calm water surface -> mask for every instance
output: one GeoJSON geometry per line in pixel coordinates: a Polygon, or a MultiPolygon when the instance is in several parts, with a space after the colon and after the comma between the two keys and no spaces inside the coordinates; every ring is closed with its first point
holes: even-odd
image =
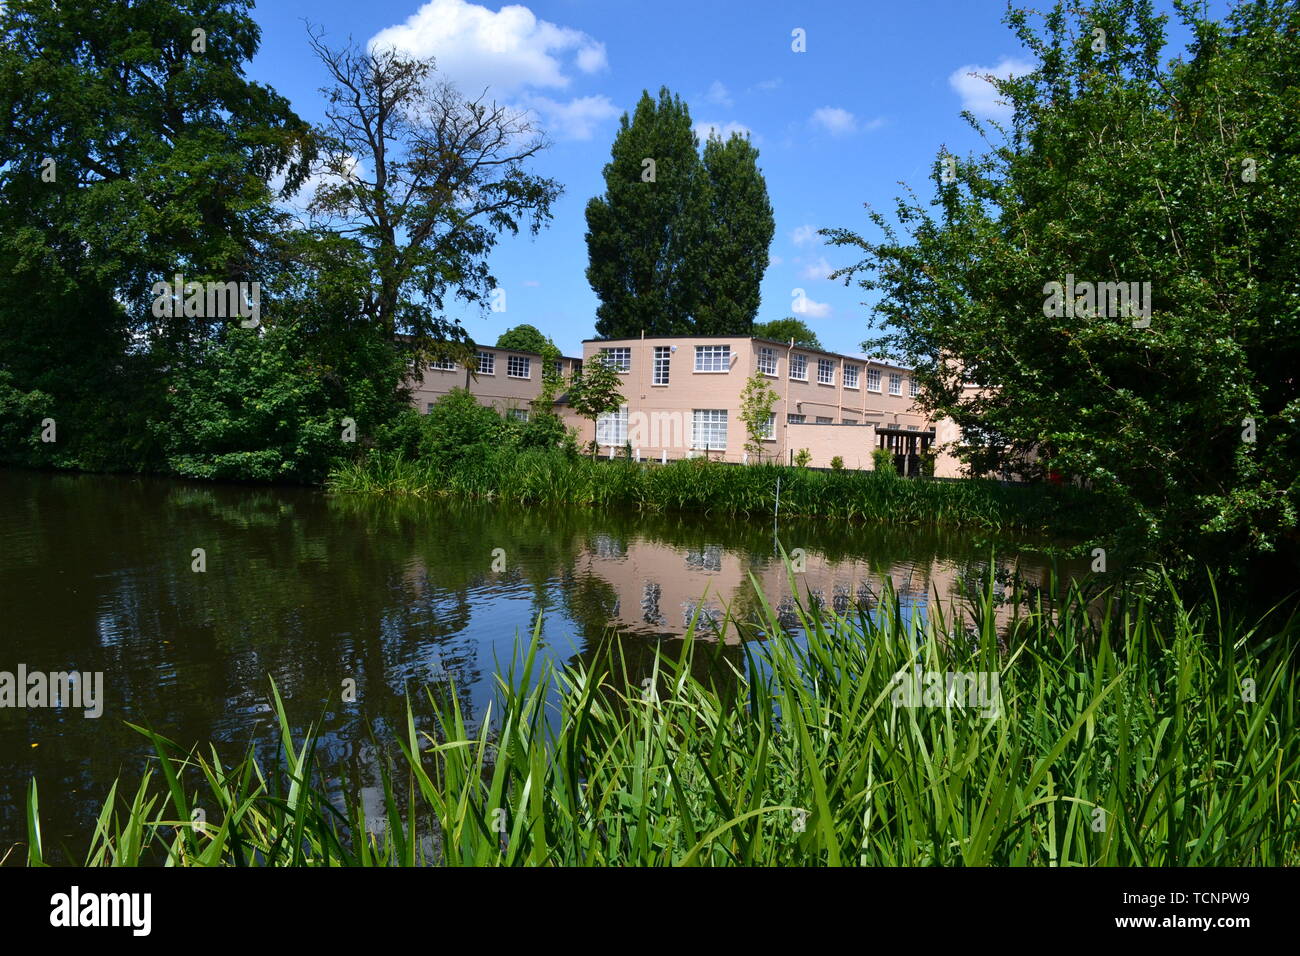
{"type": "MultiPolygon", "coordinates": [[[[88,827],[113,780],[122,774],[133,788],[150,750],[125,721],[147,725],[183,744],[218,740],[235,756],[251,742],[270,743],[269,680],[277,682],[296,725],[319,721],[324,759],[369,802],[377,798],[378,773],[371,741],[404,724],[404,692],[424,686],[454,687],[471,719],[481,717],[493,694],[492,676],[541,616],[546,653],[558,664],[580,661],[613,635],[623,642],[632,668],[647,666],[653,647],[679,638],[692,616],[720,619],[724,607],[745,618],[755,605],[750,575],[758,579],[768,600],[793,624],[793,594],[776,547],[803,549],[806,573],[798,576],[799,593],[842,609],[872,605],[887,575],[917,614],[938,594],[960,598],[964,581],[987,581],[992,544],[1004,571],[1012,565],[1030,582],[1041,579],[1047,566],[1029,544],[904,529],[734,519],[538,510],[495,504],[374,502],[332,498],[313,490],[192,484],[167,480],[0,472],[0,670],[104,672],[103,716],[88,720],[80,710],[0,708],[0,856],[25,838],[22,808],[29,779],[37,778],[49,855],[81,859],[88,827]],[[356,680],[359,702],[342,703],[343,681],[356,680]],[[206,573],[192,571],[196,547],[206,551],[206,573]]],[[[744,664],[735,635],[723,639],[720,652],[744,664]]]]}

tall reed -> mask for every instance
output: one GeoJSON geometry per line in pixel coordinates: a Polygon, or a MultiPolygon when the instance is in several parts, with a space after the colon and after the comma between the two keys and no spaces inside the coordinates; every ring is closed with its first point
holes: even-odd
{"type": "MultiPolygon", "coordinates": [[[[1074,587],[1056,608],[1030,607],[1000,634],[991,583],[960,618],[935,607],[923,622],[891,594],[847,616],[800,605],[797,633],[787,634],[760,595],[757,622],[722,621],[722,636],[745,636],[745,665],[728,672],[709,627],[697,620],[678,654],[654,653],[649,673],[635,672],[615,641],[586,665],[559,668],[541,662],[539,628],[500,677],[496,708],[480,726],[468,725],[454,695],[408,703],[406,728],[382,765],[382,814],[369,817],[360,803],[327,787],[311,729],[296,740],[278,695],[271,691],[280,726],[280,758],[270,767],[249,756],[227,767],[212,750],[188,750],[147,729],[157,762],[133,787],[113,787],[94,826],[88,865],[735,865],[1292,865],[1300,863],[1300,747],[1295,620],[1230,621],[1214,607],[1183,608],[1173,594],[1161,608],[1114,593],[1099,603],[1074,587]],[[996,708],[900,695],[899,674],[973,674],[997,679],[996,708]],[[195,806],[206,807],[206,824],[191,824],[195,806]]],[[[44,862],[35,784],[29,798],[29,863],[44,862]]]]}

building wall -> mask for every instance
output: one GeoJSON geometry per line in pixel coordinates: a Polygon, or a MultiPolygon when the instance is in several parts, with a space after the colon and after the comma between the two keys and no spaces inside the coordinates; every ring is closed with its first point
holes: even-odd
{"type": "MultiPolygon", "coordinates": [[[[459,365],[449,370],[427,367],[412,394],[413,402],[420,412],[427,412],[429,405],[455,388],[466,388],[484,404],[493,406],[502,413],[511,408],[527,409],[530,402],[540,396],[541,386],[542,356],[535,353],[481,346],[477,351],[493,356],[492,373],[471,370],[459,365]],[[528,360],[528,378],[512,376],[509,372],[509,360],[511,356],[528,360]]],[[[567,377],[581,360],[565,356],[561,361],[561,370],[567,377]]]]}
{"type": "MultiPolygon", "coordinates": [[[[920,431],[930,426],[910,396],[908,370],[877,362],[741,336],[689,336],[584,342],[584,361],[591,362],[608,349],[625,349],[631,367],[620,373],[628,409],[627,439],[643,457],[676,459],[698,454],[734,462],[746,460],[747,429],[741,418],[741,394],[749,377],[758,370],[762,350],[770,349],[776,372],[762,373],[776,393],[774,437],[764,443],[766,459],[788,462],[791,452],[807,446],[813,454],[813,466],[828,467],[831,457],[842,456],[847,467],[869,468],[871,449],[877,445],[872,424],[916,425],[920,431]],[[722,410],[727,413],[726,449],[703,450],[693,447],[694,413],[696,409],[722,410]],[[731,355],[724,371],[696,371],[697,347],[726,345],[731,355]],[[655,383],[655,349],[666,349],[668,384],[655,383]],[[844,370],[847,364],[858,369],[856,388],[845,385],[844,370]],[[830,383],[819,382],[819,360],[830,362],[830,383]],[[880,374],[879,388],[869,388],[868,368],[880,374]],[[899,375],[899,395],[890,394],[890,373],[899,375]],[[802,356],[804,376],[791,377],[792,364],[796,369],[802,356]],[[803,415],[807,424],[788,423],[788,415],[803,415]]],[[[591,423],[583,423],[580,434],[583,443],[596,437],[591,423]]]]}

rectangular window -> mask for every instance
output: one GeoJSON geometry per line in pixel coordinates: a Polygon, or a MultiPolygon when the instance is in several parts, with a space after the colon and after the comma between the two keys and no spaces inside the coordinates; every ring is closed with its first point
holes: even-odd
{"type": "Polygon", "coordinates": [[[758,357],[757,370],[761,373],[774,376],[777,374],[777,359],[775,349],[767,347],[760,347],[758,357]]]}
{"type": "Polygon", "coordinates": [[[531,361],[529,357],[514,355],[509,355],[507,363],[507,371],[508,377],[527,379],[531,377],[531,361]]]}
{"type": "Polygon", "coordinates": [[[695,372],[724,372],[729,371],[730,361],[730,345],[710,345],[708,346],[696,346],[695,365],[695,372]]]}
{"type": "Polygon", "coordinates": [[[843,383],[845,388],[857,389],[859,381],[859,366],[850,364],[845,364],[843,372],[843,383]]]}
{"type": "Polygon", "coordinates": [[[725,450],[727,446],[727,409],[694,409],[693,414],[692,445],[695,449],[717,450],[725,450]]]}
{"type": "Polygon", "coordinates": [[[596,440],[598,445],[612,445],[621,446],[626,444],[628,433],[628,406],[624,405],[616,411],[604,413],[598,417],[596,424],[596,440]]]}
{"type": "Polygon", "coordinates": [[[807,380],[807,356],[800,354],[792,354],[790,361],[790,378],[805,381],[807,380]]]}
{"type": "Polygon", "coordinates": [[[435,370],[454,370],[456,367],[455,363],[449,359],[443,358],[439,358],[432,361],[431,368],[435,370]]]}
{"type": "Polygon", "coordinates": [[[426,414],[431,413],[435,403],[433,402],[428,402],[426,405],[426,414]]]}
{"type": "Polygon", "coordinates": [[[787,415],[787,424],[801,424],[805,423],[806,417],[802,414],[791,414],[793,413],[787,415]]]}
{"type": "Polygon", "coordinates": [[[670,346],[655,346],[653,354],[653,367],[652,384],[657,385],[669,385],[671,350],[670,346]]]}
{"type": "Polygon", "coordinates": [[[847,418],[842,418],[842,424],[847,425],[857,425],[858,423],[857,419],[847,418]]]}
{"type": "Polygon", "coordinates": [[[919,384],[914,376],[909,378],[909,391],[910,397],[917,397],[919,394],[919,384]]]}
{"type": "Polygon", "coordinates": [[[626,347],[601,348],[601,355],[604,363],[620,372],[630,372],[631,356],[631,347],[626,347]]]}
{"type": "Polygon", "coordinates": [[[775,440],[775,431],[776,417],[775,413],[770,413],[761,430],[761,437],[765,440],[775,440]]]}
{"type": "Polygon", "coordinates": [[[879,369],[868,367],[866,376],[867,390],[873,392],[879,393],[881,390],[881,373],[879,369]]]}
{"type": "Polygon", "coordinates": [[[483,375],[495,375],[495,355],[491,353],[481,351],[477,353],[477,373],[483,375]]]}
{"type": "Polygon", "coordinates": [[[820,424],[833,424],[833,418],[824,416],[816,416],[815,423],[820,424]]]}
{"type": "Polygon", "coordinates": [[[834,385],[834,361],[826,358],[818,358],[817,378],[818,384],[834,385]]]}
{"type": "Polygon", "coordinates": [[[920,425],[911,424],[906,426],[907,430],[912,431],[920,431],[920,425]]]}
{"type": "Polygon", "coordinates": [[[889,395],[901,396],[902,392],[902,376],[898,373],[890,373],[889,378],[889,395]]]}
{"type": "Polygon", "coordinates": [[[527,409],[517,408],[509,408],[507,411],[507,419],[512,421],[525,422],[529,421],[529,413],[527,409]]]}

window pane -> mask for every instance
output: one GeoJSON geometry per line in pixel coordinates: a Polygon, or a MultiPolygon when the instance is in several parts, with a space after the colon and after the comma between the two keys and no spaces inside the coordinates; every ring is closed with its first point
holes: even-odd
{"type": "Polygon", "coordinates": [[[729,370],[730,362],[730,345],[712,345],[708,346],[696,346],[695,370],[705,372],[724,372],[729,370]]]}
{"type": "Polygon", "coordinates": [[[695,409],[693,415],[692,446],[697,449],[726,450],[727,428],[727,411],[723,409],[695,409]]]}
{"type": "Polygon", "coordinates": [[[494,354],[481,351],[477,353],[477,360],[478,366],[477,370],[478,374],[494,374],[495,370],[495,358],[494,354]]]}
{"type": "Polygon", "coordinates": [[[655,346],[654,350],[652,383],[656,385],[664,385],[669,384],[671,351],[671,346],[655,346]]]}

